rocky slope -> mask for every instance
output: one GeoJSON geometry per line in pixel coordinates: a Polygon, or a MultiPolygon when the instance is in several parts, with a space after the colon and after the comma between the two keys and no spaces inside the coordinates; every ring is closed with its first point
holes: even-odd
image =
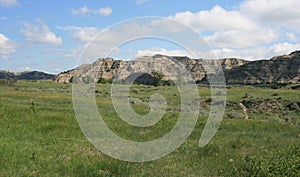
{"type": "Polygon", "coordinates": [[[67,83],[71,81],[76,71],[79,71],[85,75],[88,75],[96,81],[100,78],[111,79],[115,78],[121,80],[128,78],[134,73],[150,73],[154,70],[161,72],[165,75],[164,80],[171,80],[178,76],[174,75],[174,71],[176,74],[176,66],[181,65],[188,71],[196,82],[206,81],[206,75],[215,72],[212,68],[218,66],[222,66],[227,83],[300,83],[300,50],[287,55],[277,56],[267,60],[260,60],[249,62],[251,61],[233,58],[228,58],[216,60],[191,59],[187,57],[172,57],[160,55],[155,55],[151,57],[142,57],[135,61],[131,61],[115,60],[111,58],[103,58],[98,60],[91,64],[83,65],[75,69],[61,73],[55,76],[54,81],[67,83]],[[144,61],[147,61],[146,65],[144,61]]]}
{"type": "Polygon", "coordinates": [[[228,83],[286,83],[300,83],[300,51],[296,51],[286,55],[278,56],[274,57],[269,60],[264,60],[254,61],[246,64],[239,67],[234,68],[225,71],[225,76],[228,83]]]}
{"type": "Polygon", "coordinates": [[[50,80],[54,79],[55,75],[50,74],[42,72],[37,71],[23,72],[16,72],[4,71],[0,71],[0,79],[9,79],[26,80],[50,80]]]}

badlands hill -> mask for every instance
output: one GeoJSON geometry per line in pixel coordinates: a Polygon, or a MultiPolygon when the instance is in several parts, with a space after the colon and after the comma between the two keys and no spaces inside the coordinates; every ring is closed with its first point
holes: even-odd
{"type": "Polygon", "coordinates": [[[9,79],[26,80],[45,80],[54,79],[54,75],[42,72],[36,71],[17,72],[13,72],[9,71],[0,70],[0,79],[9,79]]]}
{"type": "Polygon", "coordinates": [[[63,72],[55,76],[54,81],[67,83],[71,81],[75,71],[96,71],[96,73],[85,73],[92,75],[96,82],[99,78],[112,79],[118,75],[119,79],[125,79],[134,73],[147,73],[154,68],[164,68],[160,71],[165,75],[165,79],[172,79],[172,75],[175,76],[171,71],[174,64],[179,63],[184,66],[196,82],[204,82],[208,73],[210,71],[210,67],[218,66],[222,67],[225,77],[227,83],[243,83],[247,84],[264,83],[300,83],[300,51],[296,51],[289,54],[273,57],[269,59],[250,61],[234,58],[228,58],[216,60],[192,59],[185,57],[173,57],[161,55],[155,55],[151,57],[146,57],[133,61],[114,60],[113,58],[103,58],[97,59],[94,63],[82,65],[75,69],[63,72]],[[148,59],[147,67],[144,66],[143,59],[148,59]],[[122,74],[118,73],[122,67],[122,74]],[[208,65],[209,67],[204,67],[208,65]]]}

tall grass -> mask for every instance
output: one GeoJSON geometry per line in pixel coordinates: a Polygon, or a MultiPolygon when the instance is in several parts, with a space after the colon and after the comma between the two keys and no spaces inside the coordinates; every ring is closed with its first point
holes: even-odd
{"type": "MultiPolygon", "coordinates": [[[[259,116],[248,120],[238,119],[224,119],[216,135],[208,145],[202,148],[197,147],[198,140],[206,122],[210,103],[205,101],[211,96],[208,88],[199,88],[200,100],[203,113],[199,117],[197,124],[191,135],[182,146],[167,156],[151,162],[135,163],[119,161],[103,154],[94,147],[86,138],[80,130],[73,111],[71,93],[71,84],[59,84],[46,81],[37,82],[23,81],[10,86],[0,85],[0,176],[277,176],[300,176],[299,147],[300,130],[299,126],[290,123],[266,121],[259,116]]],[[[159,92],[165,95],[168,104],[166,116],[152,128],[139,128],[131,126],[121,121],[115,112],[110,99],[110,85],[97,85],[96,90],[97,102],[103,110],[101,113],[109,127],[120,136],[137,141],[146,141],[160,137],[170,130],[177,121],[180,98],[176,88],[166,87],[133,86],[130,97],[134,98],[145,99],[152,93],[159,92]]],[[[240,87],[234,87],[228,90],[228,102],[238,103],[246,93],[259,97],[269,97],[275,90],[264,88],[240,87]]],[[[286,100],[300,100],[300,96],[292,90],[279,89],[275,91],[286,100]]],[[[147,112],[148,106],[133,104],[134,109],[142,114],[147,112]]],[[[238,107],[228,106],[226,111],[239,109],[238,107]]],[[[299,119],[297,112],[292,113],[299,119]]]]}

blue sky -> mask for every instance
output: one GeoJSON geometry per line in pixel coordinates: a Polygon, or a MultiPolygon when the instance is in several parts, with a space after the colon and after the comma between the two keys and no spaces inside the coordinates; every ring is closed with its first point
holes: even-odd
{"type": "MultiPolygon", "coordinates": [[[[110,0],[85,0],[63,1],[54,0],[50,1],[24,0],[0,0],[0,70],[24,71],[29,70],[37,70],[52,73],[56,73],[73,68],[78,65],[78,58],[89,41],[101,31],[121,21],[143,16],[156,16],[178,21],[192,27],[209,43],[212,49],[219,58],[228,57],[235,57],[255,60],[274,56],[289,53],[300,48],[300,11],[296,9],[300,6],[300,0],[213,0],[209,1],[189,0],[185,1],[157,0],[128,0],[124,1],[110,0]]],[[[120,58],[158,53],[172,55],[186,55],[185,51],[181,48],[172,44],[168,44],[164,41],[150,40],[144,40],[129,44],[118,50],[130,51],[130,55],[126,55],[126,52],[120,52],[114,56],[120,58]]],[[[91,56],[91,60],[103,56],[100,51],[98,55],[91,56]]],[[[207,58],[204,53],[202,58],[207,58]]]]}

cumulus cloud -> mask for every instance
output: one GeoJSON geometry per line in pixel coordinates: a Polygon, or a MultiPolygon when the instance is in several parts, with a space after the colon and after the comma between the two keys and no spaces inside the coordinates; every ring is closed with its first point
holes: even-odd
{"type": "Polygon", "coordinates": [[[4,59],[8,59],[10,54],[14,53],[15,51],[16,53],[16,45],[7,37],[3,34],[0,33],[0,58],[4,59]]]}
{"type": "MultiPolygon", "coordinates": [[[[220,57],[238,57],[250,59],[260,59],[261,57],[265,57],[269,58],[273,55],[280,55],[284,53],[288,53],[294,50],[299,49],[300,45],[289,43],[290,41],[295,43],[299,41],[298,36],[300,32],[300,12],[294,8],[300,6],[300,1],[296,0],[278,1],[280,0],[245,0],[239,7],[234,10],[228,10],[218,5],[209,10],[204,10],[196,12],[192,12],[188,11],[184,12],[179,12],[167,18],[176,20],[192,27],[199,32],[204,34],[204,37],[212,47],[215,53],[220,57]]],[[[205,53],[201,54],[205,57],[205,53]]]]}
{"type": "Polygon", "coordinates": [[[14,7],[19,5],[19,4],[18,0],[0,0],[0,6],[2,6],[8,8],[14,7]]]}
{"type": "MultiPolygon", "coordinates": [[[[179,12],[166,18],[178,21],[192,27],[201,34],[211,45],[213,50],[219,58],[230,57],[245,58],[251,60],[265,58],[269,58],[275,55],[280,55],[285,53],[289,53],[293,50],[299,49],[298,41],[299,43],[300,21],[300,12],[293,10],[300,5],[296,0],[286,0],[289,2],[281,2],[273,0],[245,0],[241,5],[233,10],[226,9],[218,5],[208,10],[203,10],[196,12],[187,11],[183,12],[179,12]]],[[[146,34],[153,36],[161,34],[166,31],[171,36],[178,36],[183,34],[186,29],[184,26],[175,26],[166,19],[152,20],[150,24],[146,23],[136,24],[133,22],[117,27],[119,29],[107,30],[104,35],[99,37],[89,48],[89,52],[95,56],[99,56],[109,49],[116,46],[118,42],[129,37],[134,38],[141,35],[146,34]]],[[[79,41],[84,42],[89,42],[100,32],[105,31],[92,27],[73,27],[68,28],[72,33],[73,37],[79,41]]],[[[157,45],[158,47],[145,50],[136,50],[136,56],[153,55],[158,53],[166,55],[184,55],[189,56],[186,52],[178,50],[170,50],[157,45]]],[[[80,14],[87,14],[96,13],[96,11],[86,7],[81,10],[80,14]]],[[[200,52],[196,55],[205,58],[211,58],[214,56],[209,53],[200,52]]],[[[145,2],[142,0],[136,2],[145,2]]],[[[194,42],[191,39],[190,43],[194,42]]]]}
{"type": "Polygon", "coordinates": [[[148,32],[151,28],[137,24],[131,23],[129,24],[125,24],[118,26],[118,28],[113,27],[112,29],[101,29],[94,27],[88,27],[70,26],[56,27],[59,29],[71,32],[72,37],[82,43],[75,49],[70,51],[68,54],[64,55],[66,57],[74,57],[78,58],[79,55],[83,52],[84,61],[88,62],[99,57],[105,57],[110,51],[114,49],[114,53],[118,52],[118,45],[119,45],[126,40],[130,39],[134,39],[136,36],[144,34],[148,32]]]}
{"type": "Polygon", "coordinates": [[[292,32],[286,32],[286,34],[285,34],[288,39],[288,40],[293,41],[297,41],[297,39],[296,35],[292,32]]]}
{"type": "Polygon", "coordinates": [[[24,28],[23,28],[20,30],[22,34],[26,37],[28,41],[36,43],[41,43],[54,45],[58,45],[62,44],[62,39],[61,37],[57,37],[55,33],[51,32],[49,28],[46,24],[39,20],[37,20],[37,24],[33,25],[29,23],[24,23],[24,28]]]}
{"type": "Polygon", "coordinates": [[[110,15],[112,13],[112,9],[109,7],[105,7],[103,8],[99,8],[99,9],[94,11],[94,13],[99,14],[106,16],[110,15]]]}
{"type": "Polygon", "coordinates": [[[73,15],[83,15],[98,14],[105,16],[109,16],[112,12],[112,9],[110,7],[106,7],[97,9],[92,9],[85,6],[82,7],[78,9],[72,9],[71,12],[73,15]]]}
{"type": "Polygon", "coordinates": [[[29,71],[32,69],[30,67],[26,66],[22,67],[16,69],[20,72],[29,71]]]}
{"type": "Polygon", "coordinates": [[[269,59],[274,56],[282,55],[284,54],[288,54],[296,50],[300,50],[300,44],[291,43],[285,42],[281,42],[283,43],[274,43],[273,45],[269,46],[259,46],[251,48],[235,49],[237,48],[226,48],[214,49],[214,53],[216,54],[218,58],[222,58],[231,57],[244,59],[248,60],[252,60],[269,59]]]}
{"type": "Polygon", "coordinates": [[[272,45],[269,50],[270,50],[271,53],[275,55],[287,54],[300,49],[300,44],[294,44],[286,42],[282,42],[284,43],[277,43],[272,45]]]}
{"type": "Polygon", "coordinates": [[[295,7],[300,7],[300,1],[298,0],[287,0],[283,1],[279,0],[246,0],[241,6],[241,11],[245,14],[249,16],[253,16],[258,18],[260,20],[266,22],[284,24],[288,22],[299,22],[300,20],[300,11],[295,7]]]}
{"type": "Polygon", "coordinates": [[[74,15],[82,15],[90,12],[90,9],[88,7],[84,6],[78,9],[72,9],[71,13],[74,15]]]}
{"type": "Polygon", "coordinates": [[[158,54],[172,56],[187,56],[191,55],[187,52],[183,50],[168,50],[164,48],[160,48],[159,47],[155,48],[142,50],[138,50],[135,57],[150,56],[152,56],[158,54]]]}
{"type": "Polygon", "coordinates": [[[266,29],[262,29],[260,30],[250,32],[246,31],[229,31],[217,32],[210,36],[205,37],[206,40],[215,47],[222,48],[242,48],[251,47],[262,44],[273,42],[279,39],[278,32],[274,30],[266,29]]]}
{"type": "Polygon", "coordinates": [[[70,26],[62,26],[64,27],[58,26],[57,28],[61,30],[67,31],[71,31],[72,33],[73,38],[81,42],[88,42],[92,41],[95,36],[99,34],[102,30],[99,29],[95,27],[88,27],[70,26]]]}
{"type": "Polygon", "coordinates": [[[194,13],[189,11],[176,13],[174,16],[168,17],[175,20],[176,20],[192,27],[198,31],[209,30],[216,30],[220,31],[233,30],[239,30],[248,31],[255,30],[260,27],[252,20],[241,14],[240,12],[236,11],[228,11],[224,9],[220,6],[216,6],[209,10],[201,11],[194,13]]]}

